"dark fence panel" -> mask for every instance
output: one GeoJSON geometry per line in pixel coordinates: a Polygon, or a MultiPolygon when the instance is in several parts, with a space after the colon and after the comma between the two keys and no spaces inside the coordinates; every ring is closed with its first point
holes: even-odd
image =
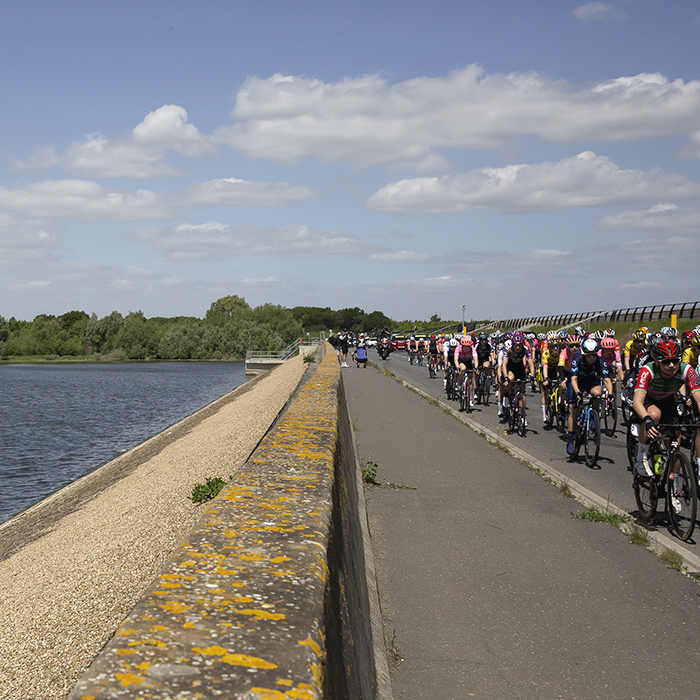
{"type": "Polygon", "coordinates": [[[625,322],[630,321],[649,322],[654,321],[669,320],[674,313],[679,318],[696,318],[699,310],[700,301],[675,304],[668,304],[640,307],[633,307],[608,311],[589,312],[574,314],[501,320],[494,323],[495,328],[523,328],[527,326],[562,326],[595,318],[608,322],[620,321],[625,322]]]}

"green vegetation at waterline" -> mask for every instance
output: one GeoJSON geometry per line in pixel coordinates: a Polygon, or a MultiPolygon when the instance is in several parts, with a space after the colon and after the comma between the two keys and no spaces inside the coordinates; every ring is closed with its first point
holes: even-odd
{"type": "Polygon", "coordinates": [[[131,312],[125,316],[116,311],[102,318],[79,311],[72,311],[60,316],[41,314],[32,321],[0,318],[0,359],[18,361],[44,360],[57,361],[199,360],[243,359],[247,350],[262,351],[282,350],[300,337],[344,328],[356,333],[372,331],[385,326],[396,327],[396,323],[379,311],[368,314],[356,307],[336,311],[318,307],[297,307],[290,309],[278,305],[266,304],[251,308],[244,298],[232,294],[213,302],[203,319],[194,317],[146,318],[141,311],[131,312]]]}

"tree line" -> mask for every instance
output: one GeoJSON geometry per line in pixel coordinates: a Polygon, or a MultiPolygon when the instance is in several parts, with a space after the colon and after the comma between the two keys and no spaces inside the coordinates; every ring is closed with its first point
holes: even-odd
{"type": "Polygon", "coordinates": [[[159,359],[171,360],[242,359],[247,350],[281,350],[300,337],[343,328],[358,333],[370,333],[379,328],[397,325],[378,310],[368,314],[358,307],[334,311],[329,308],[313,307],[296,307],[289,309],[279,305],[265,304],[253,308],[241,297],[232,294],[213,302],[203,319],[194,317],[146,318],[141,311],[129,313],[125,316],[116,311],[102,318],[82,311],[71,311],[59,316],[41,314],[31,321],[0,318],[0,359],[37,356],[48,358],[84,357],[108,361],[159,359]]]}

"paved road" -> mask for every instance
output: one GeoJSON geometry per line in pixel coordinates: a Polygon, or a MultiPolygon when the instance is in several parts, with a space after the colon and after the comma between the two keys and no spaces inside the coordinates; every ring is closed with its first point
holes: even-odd
{"type": "MultiPolygon", "coordinates": [[[[612,438],[603,432],[601,439],[600,457],[595,468],[587,468],[583,458],[583,449],[577,463],[567,459],[565,437],[555,430],[544,431],[540,406],[541,395],[527,390],[529,428],[525,438],[516,435],[503,437],[510,442],[599,496],[629,513],[636,514],[637,509],[632,488],[632,475],[626,455],[624,426],[619,415],[617,431],[612,438]]],[[[408,364],[406,353],[396,352],[391,355],[388,361],[382,361],[376,353],[371,353],[371,358],[378,366],[385,367],[401,378],[436,398],[446,401],[441,378],[429,379],[427,367],[408,364]]],[[[494,398],[488,407],[475,406],[470,418],[502,436],[505,426],[498,419],[496,402],[494,398]]],[[[680,551],[684,550],[693,555],[700,556],[700,526],[688,543],[681,543],[674,536],[674,544],[680,551]]],[[[673,537],[665,519],[658,519],[655,529],[660,533],[673,537]]],[[[457,402],[449,402],[453,407],[458,408],[457,402]]],[[[658,508],[663,511],[663,504],[658,508]]]]}
{"type": "Polygon", "coordinates": [[[574,518],[570,513],[584,510],[523,465],[394,380],[373,369],[343,369],[343,377],[362,462],[376,461],[379,481],[413,488],[371,487],[366,494],[389,645],[402,660],[393,670],[393,688],[396,699],[437,700],[475,698],[568,699],[694,697],[700,685],[696,630],[700,629],[700,586],[659,563],[647,550],[630,544],[625,536],[609,525],[574,518]]]}

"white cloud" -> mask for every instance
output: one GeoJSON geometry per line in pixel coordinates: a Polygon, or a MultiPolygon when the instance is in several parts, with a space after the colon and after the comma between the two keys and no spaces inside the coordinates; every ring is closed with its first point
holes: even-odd
{"type": "Polygon", "coordinates": [[[486,75],[481,67],[473,65],[441,77],[413,79],[392,85],[375,75],[329,83],[302,77],[275,75],[268,79],[249,78],[240,89],[233,114],[238,123],[215,130],[214,140],[232,146],[248,157],[292,163],[309,156],[334,161],[345,160],[363,166],[379,164],[409,166],[426,173],[444,171],[448,167],[443,153],[446,149],[503,149],[513,139],[533,135],[549,142],[630,141],[676,135],[688,135],[700,131],[700,81],[669,80],[660,74],[641,74],[577,87],[534,72],[486,75]]]}
{"type": "Polygon", "coordinates": [[[134,231],[129,235],[134,239],[148,242],[168,258],[175,261],[210,260],[220,260],[235,256],[258,255],[317,257],[327,255],[363,255],[367,248],[360,240],[346,232],[317,230],[304,226],[269,227],[249,225],[238,225],[228,226],[215,221],[199,225],[183,224],[176,227],[151,227],[134,231]]]}
{"type": "Polygon", "coordinates": [[[600,230],[622,231],[627,230],[676,231],[683,231],[700,232],[700,207],[696,206],[686,207],[680,207],[673,203],[662,203],[647,209],[627,210],[617,214],[606,216],[595,227],[600,230]]]}
{"type": "Polygon", "coordinates": [[[371,262],[384,263],[419,263],[428,261],[431,257],[425,253],[417,253],[413,251],[405,250],[400,250],[396,251],[392,251],[373,253],[366,258],[371,262]]]}
{"type": "Polygon", "coordinates": [[[622,170],[608,158],[588,151],[560,161],[531,165],[512,165],[501,168],[485,168],[463,174],[407,179],[387,185],[371,196],[366,205],[372,210],[408,214],[428,214],[469,211],[485,208],[493,208],[505,212],[545,211],[569,207],[623,205],[647,201],[662,196],[666,198],[688,198],[700,195],[700,186],[681,175],[665,174],[659,171],[622,170]]]}
{"type": "Polygon", "coordinates": [[[242,284],[252,285],[271,284],[276,283],[280,280],[273,276],[269,276],[264,278],[246,278],[241,280],[242,284]]]}
{"type": "Polygon", "coordinates": [[[74,219],[80,221],[113,221],[163,220],[175,218],[185,210],[214,205],[243,208],[264,208],[285,206],[319,197],[318,193],[305,186],[286,183],[255,183],[233,179],[223,179],[192,185],[177,193],[164,192],[158,193],[143,189],[131,192],[105,187],[94,182],[85,180],[52,180],[35,183],[0,187],[0,215],[13,216],[18,221],[42,221],[46,219],[74,219]]]}
{"type": "Polygon", "coordinates": [[[573,12],[574,17],[580,20],[598,20],[610,18],[620,19],[624,18],[624,14],[616,12],[613,6],[609,4],[601,2],[590,2],[576,8],[573,12]]]}
{"type": "Polygon", "coordinates": [[[184,224],[174,227],[146,227],[133,230],[129,235],[132,239],[146,242],[171,260],[179,262],[200,261],[218,261],[240,256],[254,256],[301,257],[312,258],[330,256],[348,256],[366,260],[373,263],[424,263],[433,260],[428,254],[405,250],[395,250],[367,243],[346,231],[321,230],[302,225],[272,227],[251,225],[228,225],[212,221],[204,224],[184,224]]]}
{"type": "Polygon", "coordinates": [[[657,282],[643,281],[633,283],[628,283],[620,285],[620,289],[635,289],[639,290],[648,289],[658,289],[663,288],[661,284],[657,282]]]}
{"type": "Polygon", "coordinates": [[[201,157],[212,150],[211,140],[200,133],[195,126],[187,123],[187,112],[181,107],[174,105],[165,105],[151,113],[128,134],[109,139],[98,133],[88,134],[83,141],[76,141],[70,144],[63,155],[57,155],[53,147],[40,147],[25,161],[16,160],[11,164],[15,170],[45,170],[60,166],[73,175],[97,178],[112,177],[136,179],[167,178],[185,175],[183,171],[169,164],[165,158],[170,150],[187,157],[201,157]]]}
{"type": "Polygon", "coordinates": [[[0,186],[0,213],[11,214],[33,219],[58,218],[70,218],[80,221],[114,220],[125,221],[164,219],[172,217],[172,210],[166,196],[142,189],[134,192],[124,192],[119,190],[106,188],[93,182],[82,180],[51,180],[43,182],[10,186],[0,186]]]}
{"type": "Polygon", "coordinates": [[[181,205],[198,206],[267,207],[281,207],[303,201],[319,198],[320,193],[302,185],[294,185],[287,183],[255,183],[233,178],[218,179],[185,188],[177,197],[181,205]]]}

